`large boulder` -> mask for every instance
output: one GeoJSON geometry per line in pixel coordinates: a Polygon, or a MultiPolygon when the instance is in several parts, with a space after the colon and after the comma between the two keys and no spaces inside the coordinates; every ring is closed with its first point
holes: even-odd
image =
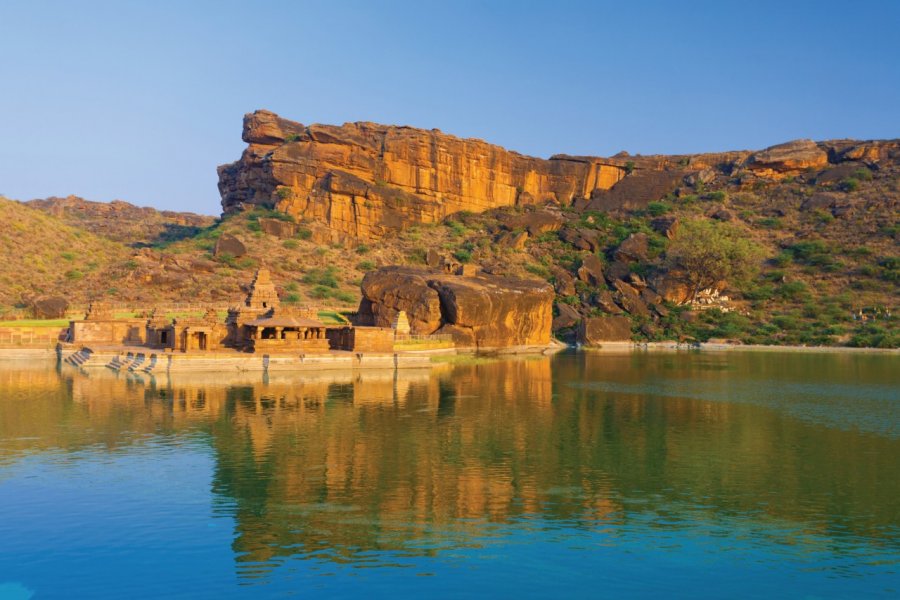
{"type": "Polygon", "coordinates": [[[648,257],[648,239],[647,234],[641,232],[634,233],[624,240],[616,250],[614,254],[615,260],[626,263],[645,261],[648,257]]]}
{"type": "Polygon", "coordinates": [[[586,346],[598,345],[604,342],[613,342],[630,341],[632,337],[630,318],[622,316],[603,316],[583,319],[580,323],[577,332],[577,342],[586,346]]]}
{"type": "Polygon", "coordinates": [[[64,317],[69,306],[69,301],[64,297],[58,296],[47,297],[39,298],[33,301],[31,307],[33,315],[37,319],[59,319],[64,317]]]}
{"type": "Polygon", "coordinates": [[[809,169],[821,169],[828,165],[828,154],[812,140],[804,139],[776,145],[752,154],[746,161],[745,167],[760,175],[777,177],[785,174],[796,173],[809,169]]]}
{"type": "Polygon", "coordinates": [[[433,334],[442,325],[440,299],[437,292],[428,285],[427,273],[386,267],[368,273],[364,276],[361,287],[363,298],[359,311],[361,317],[371,317],[369,322],[373,325],[383,327],[391,327],[400,311],[406,311],[412,334],[433,334]]]}
{"type": "Polygon", "coordinates": [[[224,233],[217,240],[214,251],[215,256],[229,255],[233,257],[240,257],[247,253],[247,249],[244,243],[238,238],[232,234],[224,233]]]}
{"type": "Polygon", "coordinates": [[[377,326],[390,326],[398,311],[405,310],[408,315],[412,332],[417,334],[450,333],[458,345],[485,348],[530,345],[545,345],[550,343],[554,290],[545,282],[479,275],[464,277],[442,273],[436,273],[410,267],[384,267],[366,274],[362,284],[363,299],[359,311],[360,322],[368,322],[377,326]]]}
{"type": "Polygon", "coordinates": [[[590,285],[595,286],[601,285],[604,281],[603,264],[600,258],[594,254],[588,254],[583,257],[582,263],[577,272],[578,278],[582,281],[590,285]]]}
{"type": "Polygon", "coordinates": [[[297,229],[296,225],[292,222],[274,218],[259,218],[258,221],[261,231],[267,234],[284,239],[293,237],[296,233],[297,229]]]}

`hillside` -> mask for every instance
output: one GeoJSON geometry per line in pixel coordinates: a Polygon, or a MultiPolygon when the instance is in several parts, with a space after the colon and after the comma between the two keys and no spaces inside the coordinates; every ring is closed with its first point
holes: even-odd
{"type": "Polygon", "coordinates": [[[35,204],[61,219],[6,200],[3,207],[19,236],[3,244],[8,253],[4,305],[21,304],[37,293],[62,293],[78,303],[97,296],[138,306],[189,301],[234,302],[258,265],[269,266],[284,301],[352,309],[359,303],[359,284],[366,273],[383,265],[470,263],[491,274],[549,280],[557,291],[554,327],[558,338],[572,342],[581,321],[604,315],[624,316],[635,340],[730,340],[751,343],[898,346],[897,312],[900,223],[900,144],[896,141],[797,141],[763,150],[684,156],[554,157],[548,160],[527,158],[477,140],[460,140],[439,132],[362,124],[306,127],[261,111],[245,117],[244,136],[249,145],[240,161],[219,168],[224,214],[219,220],[69,199],[52,199],[35,204]],[[691,308],[688,303],[699,289],[684,266],[684,248],[711,234],[747,250],[748,268],[704,283],[691,308]]]}
{"type": "Polygon", "coordinates": [[[97,290],[106,290],[114,285],[110,267],[118,262],[126,260],[129,252],[123,245],[92,234],[85,230],[67,225],[58,219],[21,203],[0,197],[0,219],[5,225],[0,230],[0,305],[7,309],[28,304],[31,299],[44,295],[64,295],[75,301],[84,301],[97,290]]]}
{"type": "Polygon", "coordinates": [[[64,198],[53,197],[28,201],[27,205],[60,219],[68,224],[88,231],[97,235],[135,247],[146,246],[196,235],[202,229],[215,223],[215,217],[185,212],[161,211],[148,207],[141,207],[119,200],[107,203],[90,201],[73,195],[64,198]]]}

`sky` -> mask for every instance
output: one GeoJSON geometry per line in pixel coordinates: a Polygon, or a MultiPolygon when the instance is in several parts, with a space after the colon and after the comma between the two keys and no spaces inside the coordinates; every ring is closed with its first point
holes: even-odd
{"type": "Polygon", "coordinates": [[[0,150],[0,195],[23,200],[72,193],[95,201],[122,199],[143,206],[219,214],[216,166],[237,160],[245,146],[240,138],[242,115],[262,107],[304,124],[367,121],[435,128],[464,137],[477,137],[526,154],[545,157],[558,153],[608,156],[623,150],[634,153],[682,153],[761,148],[794,138],[900,138],[900,1],[588,1],[309,1],[82,1],[0,0],[0,113],[4,118],[0,150]]]}

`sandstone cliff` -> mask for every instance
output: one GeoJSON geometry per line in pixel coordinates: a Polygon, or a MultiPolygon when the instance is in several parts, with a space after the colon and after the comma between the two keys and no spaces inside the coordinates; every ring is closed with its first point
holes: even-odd
{"type": "Polygon", "coordinates": [[[743,169],[749,176],[776,179],[848,160],[877,161],[898,153],[898,142],[814,142],[802,139],[754,153],[746,151],[679,156],[629,156],[623,153],[610,158],[558,155],[546,160],[525,156],[476,139],[462,139],[433,130],[359,122],[339,126],[315,124],[307,126],[282,118],[269,111],[260,110],[244,116],[243,139],[248,145],[239,161],[219,167],[219,186],[224,212],[231,213],[257,204],[325,225],[325,238],[371,240],[416,223],[432,223],[459,211],[482,212],[492,208],[549,202],[593,210],[637,209],[674,191],[684,177],[702,178],[710,172],[730,173],[743,169]]]}

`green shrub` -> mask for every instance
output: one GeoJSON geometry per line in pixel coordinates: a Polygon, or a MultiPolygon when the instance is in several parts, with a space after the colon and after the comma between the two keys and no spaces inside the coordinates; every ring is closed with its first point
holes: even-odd
{"type": "Polygon", "coordinates": [[[333,289],[330,287],[322,285],[317,285],[309,291],[309,296],[315,299],[325,299],[331,296],[333,289]]]}
{"type": "Polygon", "coordinates": [[[766,217],[756,221],[756,225],[768,229],[782,229],[782,222],[780,218],[774,217],[766,217]]]}
{"type": "Polygon", "coordinates": [[[672,209],[672,205],[670,203],[663,201],[653,201],[648,204],[647,209],[650,215],[656,217],[660,216],[668,212],[672,209]]]}
{"type": "Polygon", "coordinates": [[[301,302],[301,296],[296,293],[289,293],[284,297],[282,301],[287,304],[297,304],[301,302]]]}
{"type": "Polygon", "coordinates": [[[468,229],[459,221],[450,220],[445,222],[445,226],[450,230],[452,235],[456,236],[460,236],[464,234],[468,229]]]}
{"type": "Polygon", "coordinates": [[[357,247],[356,252],[359,254],[365,254],[369,252],[370,250],[369,246],[365,244],[359,244],[357,247]]]}
{"type": "Polygon", "coordinates": [[[282,244],[284,248],[289,249],[296,249],[299,245],[298,241],[293,239],[286,239],[288,240],[284,240],[282,244]]]}
{"type": "Polygon", "coordinates": [[[792,282],[787,282],[778,287],[777,294],[781,297],[787,299],[795,300],[807,297],[809,294],[807,285],[801,281],[790,281],[792,282]]]}
{"type": "Polygon", "coordinates": [[[60,252],[60,257],[65,260],[70,262],[74,260],[76,256],[77,255],[73,252],[66,251],[61,253],[60,252]]]}
{"type": "Polygon", "coordinates": [[[288,187],[281,186],[276,189],[276,194],[280,199],[284,200],[290,198],[292,195],[292,190],[288,187]]]}
{"type": "Polygon", "coordinates": [[[849,177],[842,180],[839,185],[840,189],[846,192],[852,192],[857,190],[859,186],[859,180],[853,177],[849,177]]]}
{"type": "Polygon", "coordinates": [[[348,303],[354,303],[357,299],[356,295],[350,292],[342,290],[338,290],[332,294],[333,298],[341,302],[348,303]]]}
{"type": "Polygon", "coordinates": [[[375,267],[375,263],[370,260],[365,260],[357,263],[357,269],[361,271],[365,271],[365,272],[373,270],[375,267]]]}
{"type": "Polygon", "coordinates": [[[300,227],[295,234],[295,238],[302,240],[307,240],[311,238],[312,232],[308,228],[304,228],[300,227]]]}
{"type": "Polygon", "coordinates": [[[453,253],[454,257],[461,263],[469,263],[472,258],[472,253],[468,249],[460,248],[453,253]]]}
{"type": "Polygon", "coordinates": [[[704,197],[707,200],[723,202],[727,199],[727,193],[721,190],[706,194],[704,197]]]}
{"type": "Polygon", "coordinates": [[[82,279],[85,276],[82,272],[76,269],[66,271],[65,275],[66,279],[73,281],[82,279]]]}
{"type": "Polygon", "coordinates": [[[870,170],[866,168],[860,168],[855,170],[851,177],[859,181],[869,181],[873,178],[872,174],[870,170]]]}
{"type": "Polygon", "coordinates": [[[626,161],[624,168],[626,174],[630,174],[634,171],[635,167],[635,165],[634,161],[626,161]]]}
{"type": "Polygon", "coordinates": [[[301,280],[303,283],[330,288],[338,288],[339,282],[336,273],[337,269],[333,266],[329,266],[323,269],[312,269],[303,276],[301,280]]]}

